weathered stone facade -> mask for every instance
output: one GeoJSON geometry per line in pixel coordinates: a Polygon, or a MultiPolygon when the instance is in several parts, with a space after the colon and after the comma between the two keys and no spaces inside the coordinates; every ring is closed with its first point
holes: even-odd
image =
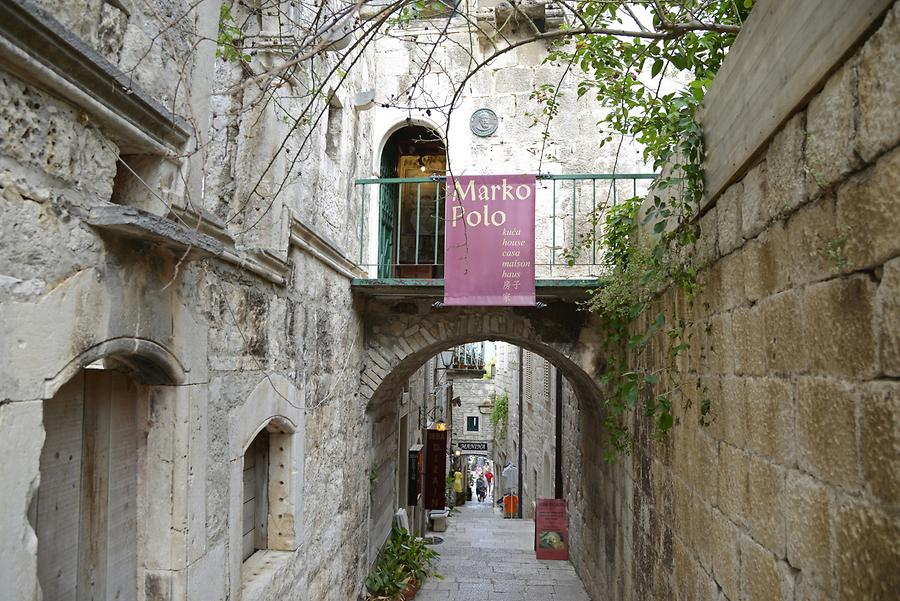
{"type": "MultiPolygon", "coordinates": [[[[510,462],[522,468],[522,516],[526,519],[533,519],[536,498],[554,498],[557,460],[556,432],[557,369],[549,360],[532,351],[522,349],[522,364],[519,360],[519,347],[506,343],[497,343],[496,388],[509,394],[509,409],[506,430],[507,434],[497,452],[498,460],[502,462],[510,462]],[[522,436],[519,438],[519,411],[520,405],[522,410],[522,436]],[[519,456],[521,446],[521,465],[519,456]],[[519,388],[520,377],[522,384],[519,388]]],[[[517,483],[508,483],[503,486],[510,486],[518,494],[517,483]]]]}
{"type": "MultiPolygon", "coordinates": [[[[348,282],[356,267],[346,258],[358,245],[359,217],[344,208],[348,183],[361,174],[357,152],[369,157],[371,118],[351,110],[346,113],[346,142],[333,160],[325,156],[325,128],[314,131],[306,177],[292,181],[254,230],[243,231],[269,197],[242,208],[249,184],[276,150],[270,145],[289,129],[274,110],[238,115],[252,100],[230,90],[243,76],[237,64],[215,59],[213,42],[188,43],[197,34],[214,41],[220,3],[200,2],[189,18],[171,26],[170,19],[190,11],[188,3],[162,2],[126,13],[117,3],[97,2],[42,4],[49,13],[32,12],[59,32],[65,46],[102,71],[131,80],[131,95],[191,132],[184,145],[157,140],[123,110],[112,115],[77,92],[79,72],[60,74],[5,60],[0,65],[0,187],[3,197],[0,267],[0,328],[3,345],[0,367],[0,447],[17,460],[3,465],[4,500],[0,518],[0,574],[4,599],[37,599],[42,558],[56,546],[77,557],[61,524],[72,515],[52,515],[37,501],[77,465],[53,472],[53,445],[65,443],[58,423],[49,421],[64,392],[86,372],[110,379],[124,371],[131,394],[120,401],[136,407],[133,463],[121,464],[136,476],[124,503],[133,508],[122,528],[133,529],[137,572],[129,599],[347,599],[356,597],[368,567],[369,461],[372,446],[369,417],[356,399],[362,332],[348,282]],[[270,430],[271,456],[281,458],[282,481],[273,482],[277,465],[269,468],[270,509],[266,549],[241,562],[242,466],[245,450],[263,428],[270,430]],[[98,208],[131,221],[117,229],[96,218],[98,208]],[[54,519],[60,520],[53,539],[40,535],[54,519]],[[146,211],[115,213],[122,206],[146,211]]],[[[94,470],[93,458],[78,447],[69,458],[94,470]]],[[[343,96],[367,76],[364,63],[343,96]]],[[[74,583],[43,579],[43,587],[74,587],[74,583]]],[[[282,163],[268,174],[275,181],[290,169],[282,163]]],[[[270,58],[260,51],[252,63],[258,69],[270,58]]],[[[123,480],[109,472],[109,488],[123,480]]]]}
{"type": "Polygon", "coordinates": [[[452,378],[452,389],[454,398],[459,398],[459,405],[454,406],[452,420],[453,441],[485,442],[489,443],[489,450],[494,438],[494,429],[490,419],[490,414],[492,405],[491,395],[494,391],[494,381],[458,376],[452,378]],[[469,418],[477,418],[474,429],[469,428],[469,418]]]}

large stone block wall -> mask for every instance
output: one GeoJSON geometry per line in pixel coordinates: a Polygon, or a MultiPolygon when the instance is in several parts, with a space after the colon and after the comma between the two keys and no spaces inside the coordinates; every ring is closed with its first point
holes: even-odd
{"type": "MultiPolygon", "coordinates": [[[[633,455],[606,466],[599,461],[600,412],[567,410],[567,492],[572,510],[572,554],[580,575],[597,599],[861,600],[892,599],[900,588],[900,522],[896,510],[900,484],[900,385],[897,381],[900,340],[900,219],[900,120],[897,113],[900,6],[894,6],[876,32],[836,70],[811,101],[780,128],[755,167],[725,191],[700,219],[699,257],[703,287],[693,300],[668,291],[656,307],[694,323],[689,330],[691,346],[671,384],[680,384],[687,407],[666,443],[648,441],[648,425],[636,417],[639,444],[633,455]],[[712,401],[712,424],[699,426],[698,406],[704,397],[712,401]]],[[[666,348],[660,339],[645,366],[663,366],[666,348]]]]}

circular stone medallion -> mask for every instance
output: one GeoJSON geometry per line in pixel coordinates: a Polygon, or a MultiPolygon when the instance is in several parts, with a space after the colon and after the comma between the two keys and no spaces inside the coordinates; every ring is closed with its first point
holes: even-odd
{"type": "Polygon", "coordinates": [[[490,108],[482,108],[475,111],[470,118],[470,129],[476,135],[482,137],[487,137],[493,135],[496,131],[498,127],[498,117],[490,108]]]}

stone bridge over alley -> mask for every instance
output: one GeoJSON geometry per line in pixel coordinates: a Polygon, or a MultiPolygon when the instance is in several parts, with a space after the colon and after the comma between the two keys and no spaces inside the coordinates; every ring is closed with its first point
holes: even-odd
{"type": "Polygon", "coordinates": [[[389,395],[427,360],[441,351],[464,343],[485,340],[506,341],[541,354],[561,369],[580,395],[596,399],[599,394],[595,377],[602,363],[603,332],[595,317],[578,305],[586,296],[586,289],[570,285],[565,288],[565,297],[544,295],[540,308],[511,307],[477,308],[444,307],[433,292],[397,297],[404,288],[380,292],[376,295],[367,294],[365,288],[359,289],[365,296],[363,313],[365,322],[365,354],[361,374],[361,394],[368,404],[377,403],[389,395]]]}

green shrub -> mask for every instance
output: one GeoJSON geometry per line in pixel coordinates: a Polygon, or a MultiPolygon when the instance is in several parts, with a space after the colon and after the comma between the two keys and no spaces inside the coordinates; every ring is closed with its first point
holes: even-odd
{"type": "Polygon", "coordinates": [[[366,587],[370,594],[393,598],[406,590],[411,580],[420,585],[428,575],[440,576],[433,573],[432,564],[439,554],[427,546],[424,540],[411,535],[407,530],[394,526],[390,537],[381,551],[377,564],[366,580],[366,587]]]}

